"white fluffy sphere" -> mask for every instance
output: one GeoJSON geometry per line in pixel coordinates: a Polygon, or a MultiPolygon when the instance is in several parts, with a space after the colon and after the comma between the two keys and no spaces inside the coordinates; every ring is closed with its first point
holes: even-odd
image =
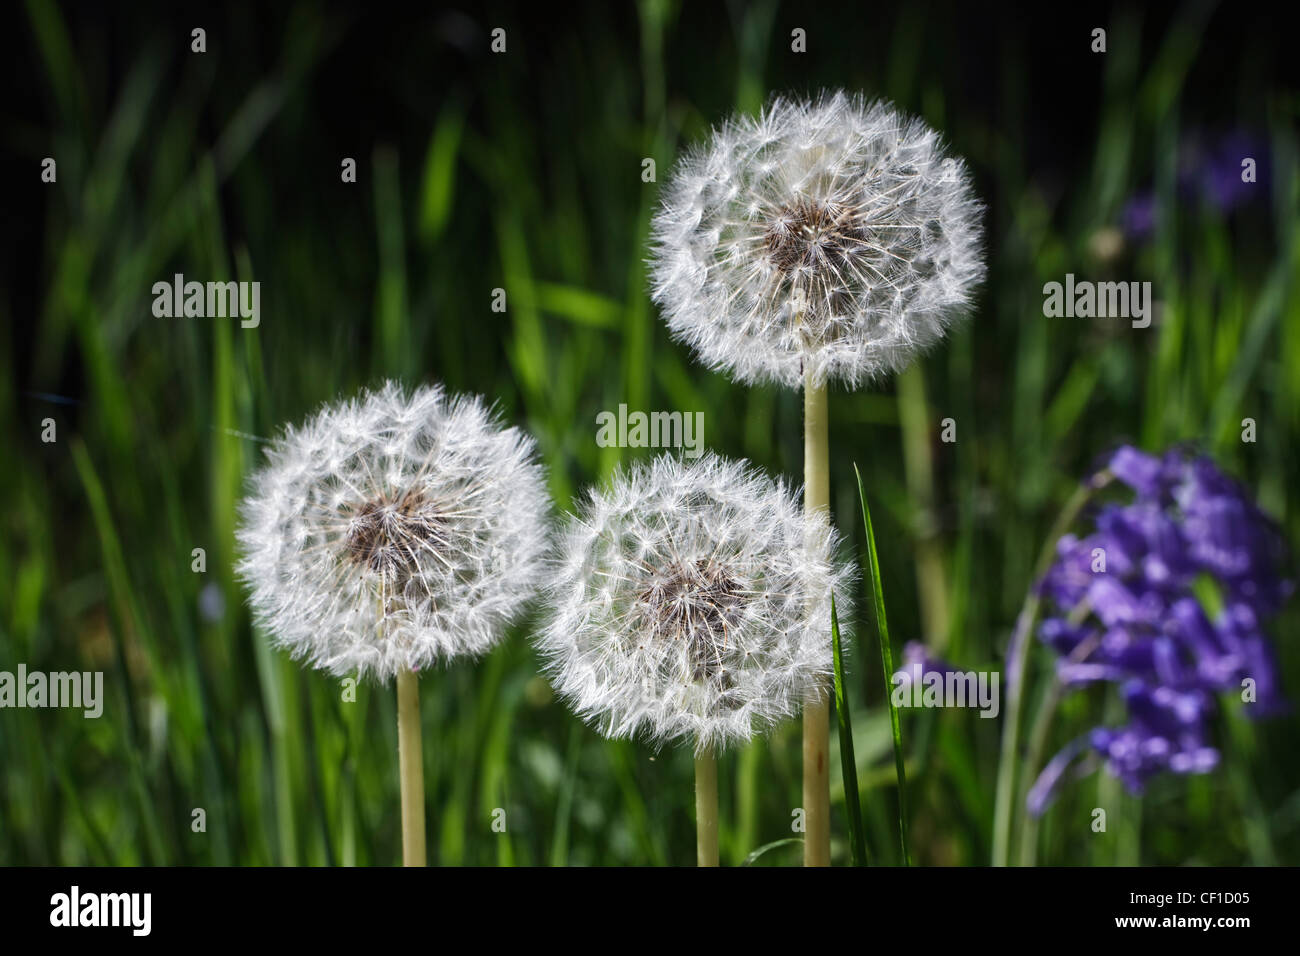
{"type": "Polygon", "coordinates": [[[394,383],[353,400],[327,406],[272,444],[243,504],[238,539],[243,557],[237,571],[249,587],[255,619],[281,647],[336,675],[355,674],[388,682],[402,669],[417,670],[454,656],[479,656],[497,642],[538,588],[546,545],[549,505],[541,468],[533,459],[533,440],[515,428],[505,428],[477,397],[449,397],[440,386],[423,387],[408,395],[394,383]]]}
{"type": "Polygon", "coordinates": [[[834,560],[836,537],[825,514],[805,517],[798,495],[749,466],[708,455],[693,463],[667,455],[617,474],[608,488],[593,490],[561,535],[548,588],[549,621],[537,640],[555,688],[585,718],[597,722],[608,736],[643,736],[659,743],[685,737],[700,751],[743,740],[798,711],[805,700],[824,692],[831,670],[830,612],[832,591],[845,619],[851,618],[852,570],[834,560]]]}
{"type": "Polygon", "coordinates": [[[884,103],[869,103],[838,91],[810,102],[777,97],[758,117],[737,115],[716,129],[709,143],[688,153],[675,168],[653,223],[652,291],[674,336],[692,346],[708,366],[728,371],[742,382],[802,387],[806,370],[817,387],[834,380],[855,387],[906,367],[919,352],[936,343],[965,308],[984,271],[980,245],[980,209],[963,160],[948,156],[936,131],[884,103]]]}

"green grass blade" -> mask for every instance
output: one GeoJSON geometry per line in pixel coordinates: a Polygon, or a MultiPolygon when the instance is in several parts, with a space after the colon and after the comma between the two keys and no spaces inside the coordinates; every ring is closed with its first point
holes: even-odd
{"type": "Polygon", "coordinates": [[[561,780],[556,804],[555,821],[549,863],[553,867],[563,867],[568,865],[574,796],[578,788],[582,739],[582,725],[574,721],[570,728],[565,772],[561,780]]]}
{"type": "Polygon", "coordinates": [[[426,156],[420,203],[419,226],[421,236],[430,243],[440,240],[454,207],[457,167],[465,121],[465,110],[459,98],[452,98],[442,110],[426,156]]]}
{"type": "Polygon", "coordinates": [[[801,844],[804,842],[802,837],[791,837],[781,839],[767,843],[757,848],[748,855],[741,864],[743,866],[748,866],[752,865],[761,857],[770,851],[785,846],[795,844],[801,844]]]}
{"type": "Polygon", "coordinates": [[[898,786],[900,844],[904,865],[911,865],[907,832],[907,803],[906,778],[899,717],[891,693],[891,680],[894,669],[880,574],[879,564],[870,512],[866,500],[860,473],[855,463],[855,473],[863,516],[870,563],[872,588],[874,597],[877,626],[885,687],[885,697],[889,710],[898,786]]]}
{"type": "Polygon", "coordinates": [[[838,723],[845,803],[849,826],[851,858],[854,866],[866,866],[868,862],[859,795],[850,716],[846,690],[844,683],[840,632],[833,594],[831,604],[831,616],[836,714],[838,723]]]}

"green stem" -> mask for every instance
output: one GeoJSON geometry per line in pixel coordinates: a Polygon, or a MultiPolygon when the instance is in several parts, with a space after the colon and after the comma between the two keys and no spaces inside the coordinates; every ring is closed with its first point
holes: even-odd
{"type": "Polygon", "coordinates": [[[1016,810],[1017,782],[1020,768],[1021,730],[1021,714],[1029,652],[1040,604],[1037,587],[1053,560],[1057,542],[1068,530],[1091,497],[1113,479],[1111,472],[1103,471],[1077,489],[1059,515],[1041,551],[1008,651],[1007,667],[1015,676],[1007,685],[1008,700],[1007,715],[1002,731],[998,773],[996,784],[992,866],[1005,866],[1010,863],[1012,820],[1016,810]]]}
{"type": "Polygon", "coordinates": [[[942,656],[948,644],[949,610],[948,590],[942,550],[938,536],[934,508],[933,454],[931,450],[928,412],[924,378],[921,367],[918,363],[896,377],[900,428],[902,432],[905,481],[913,507],[912,529],[915,542],[915,561],[924,643],[936,657],[942,656]]]}
{"type": "MultiPolygon", "coordinates": [[[[804,866],[830,866],[829,793],[829,695],[823,692],[818,699],[806,701],[803,718],[803,799],[805,818],[804,866]]],[[[805,513],[829,512],[829,462],[826,386],[815,386],[809,374],[805,380],[804,428],[805,432],[805,513]]]]}
{"type": "MultiPolygon", "coordinates": [[[[1017,801],[1023,803],[1032,780],[1042,767],[1051,724],[1060,701],[1062,688],[1060,683],[1054,675],[1031,722],[1032,732],[1027,753],[1025,782],[1017,796],[1017,801]]],[[[1019,865],[1031,867],[1036,864],[1038,842],[1039,818],[1031,814],[1025,820],[1020,831],[1019,865]]]]}
{"type": "Polygon", "coordinates": [[[402,670],[397,676],[398,730],[403,866],[422,867],[426,865],[426,852],[421,727],[418,693],[418,677],[415,672],[402,670]]]}
{"type": "Polygon", "coordinates": [[[696,790],[697,856],[697,865],[701,867],[719,867],[717,761],[712,751],[695,755],[696,790]]]}

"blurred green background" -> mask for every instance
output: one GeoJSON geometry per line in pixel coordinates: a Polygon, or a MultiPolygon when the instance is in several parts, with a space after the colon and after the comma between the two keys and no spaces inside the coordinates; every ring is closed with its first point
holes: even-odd
{"type": "MultiPolygon", "coordinates": [[[[941,129],[972,167],[986,214],[989,276],[968,324],[896,382],[831,396],[832,494],[837,523],[860,558],[863,539],[851,469],[859,464],[873,508],[895,652],[912,639],[964,668],[997,669],[1049,526],[1083,473],[1121,439],[1152,449],[1191,439],[1214,453],[1300,543],[1300,328],[1296,90],[1289,37],[1262,17],[1200,2],[1150,12],[1122,4],[1063,14],[939,6],[635,3],[386,12],[371,5],[231,5],[181,16],[168,4],[122,7],[30,1],[9,15],[4,150],[7,158],[0,413],[5,443],[0,571],[0,670],[104,670],[107,701],[98,721],[68,710],[0,710],[0,861],[9,864],[392,864],[400,858],[394,692],[370,685],[345,704],[340,683],[274,653],[252,628],[231,569],[236,506],[265,439],[326,401],[389,377],[485,394],[538,439],[558,511],[584,486],[641,451],[597,448],[594,416],[607,408],[703,410],[707,446],[800,480],[801,398],[795,392],[741,387],[702,368],[667,336],[645,291],[646,226],[677,151],[734,108],[756,110],[771,92],[841,87],[891,99],[941,129]],[[1155,326],[1042,317],[1042,285],[1065,277],[1151,282],[1164,311],[1155,326]],[[189,279],[261,281],[261,327],[243,330],[236,319],[155,319],[150,286],[180,271],[189,279]],[[1229,204],[1179,186],[1187,171],[1237,137],[1253,144],[1261,179],[1229,204]],[[43,157],[57,158],[57,183],[39,181],[43,157]],[[191,28],[206,29],[207,53],[191,53],[191,28]],[[489,52],[492,28],[506,29],[506,53],[489,52]],[[339,181],[343,158],[356,158],[357,183],[339,181]],[[1095,26],[1108,29],[1105,54],[1089,50],[1095,26]],[[1242,418],[1257,420],[1258,442],[1241,442],[1242,418]],[[206,549],[207,573],[191,572],[191,550],[206,549]],[[655,158],[659,183],[641,181],[644,157],[655,158]],[[940,420],[952,417],[958,441],[940,442],[940,420]],[[791,52],[793,29],[807,30],[807,53],[791,52]],[[495,288],[507,290],[506,313],[490,311],[495,288]],[[43,419],[56,420],[57,442],[41,442],[43,419]],[[207,811],[206,833],[190,829],[196,807],[207,811]]],[[[575,719],[540,680],[525,624],[484,661],[427,675],[421,683],[431,862],[446,864],[690,864],[694,858],[690,752],[605,740],[575,719]]],[[[1212,776],[1159,779],[1139,801],[1103,775],[1075,784],[1041,822],[1037,861],[1052,864],[1300,863],[1300,776],[1295,715],[1254,726],[1227,714],[1217,730],[1225,764],[1212,776]],[[1095,806],[1109,807],[1108,833],[1090,831],[1095,806]]],[[[989,862],[1000,722],[960,710],[903,713],[914,859],[927,865],[989,862]]],[[[799,726],[795,723],[720,762],[723,864],[787,836],[800,793],[799,726]]],[[[869,601],[859,594],[848,681],[872,861],[898,863],[894,770],[869,601]]],[[[1115,712],[1102,691],[1071,695],[1047,737],[1048,751],[1115,712]]],[[[1289,690],[1300,688],[1295,602],[1274,625],[1289,690]]],[[[848,858],[839,761],[832,761],[835,860],[848,858]]],[[[795,864],[801,849],[784,844],[757,863],[795,864]]],[[[1034,675],[1051,666],[1035,647],[1034,675]]]]}

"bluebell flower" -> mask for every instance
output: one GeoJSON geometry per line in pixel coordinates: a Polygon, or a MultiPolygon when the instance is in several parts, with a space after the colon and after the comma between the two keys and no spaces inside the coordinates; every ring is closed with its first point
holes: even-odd
{"type": "Polygon", "coordinates": [[[1154,233],[1156,225],[1156,200],[1153,192],[1146,190],[1138,193],[1129,198],[1120,211],[1120,226],[1125,236],[1131,241],[1139,243],[1147,241],[1154,233]]]}
{"type": "Polygon", "coordinates": [[[1228,213],[1248,202],[1256,190],[1267,196],[1268,145],[1255,135],[1242,131],[1233,131],[1213,138],[1203,135],[1191,138],[1183,147],[1179,171],[1179,185],[1185,194],[1195,196],[1220,213],[1228,213]],[[1256,160],[1256,183],[1243,182],[1242,161],[1248,157],[1256,160]]]}
{"type": "MultiPolygon", "coordinates": [[[[1227,133],[1211,135],[1204,132],[1190,134],[1179,143],[1177,168],[1175,174],[1175,193],[1180,204],[1194,208],[1202,206],[1222,218],[1232,214],[1256,197],[1268,195],[1268,142],[1255,134],[1243,131],[1232,131],[1227,133]],[[1242,163],[1247,157],[1256,160],[1255,182],[1244,182],[1242,163]]],[[[1139,243],[1144,242],[1154,234],[1157,223],[1157,206],[1153,190],[1145,189],[1133,194],[1121,209],[1118,224],[1128,240],[1139,243]]]]}
{"type": "Polygon", "coordinates": [[[894,687],[906,686],[910,688],[913,684],[922,684],[925,676],[934,673],[944,676],[956,670],[953,666],[944,660],[932,656],[922,642],[910,641],[904,645],[900,667],[896,669],[893,679],[894,687]]]}
{"type": "Polygon", "coordinates": [[[1275,523],[1252,502],[1240,484],[1219,470],[1211,460],[1176,449],[1157,457],[1125,445],[1110,455],[1105,468],[1133,493],[1127,503],[1108,503],[1095,510],[1090,534],[1064,536],[1057,544],[1057,558],[1037,586],[1048,609],[1037,637],[1057,654],[1057,676],[1065,688],[1104,681],[1119,686],[1129,717],[1124,726],[1095,728],[1048,763],[1030,793],[1030,811],[1041,814],[1077,757],[1091,750],[1109,771],[1136,793],[1158,772],[1203,773],[1214,769],[1220,759],[1210,734],[1219,694],[1240,693],[1250,716],[1258,717],[1284,710],[1277,660],[1263,624],[1279,611],[1295,586],[1286,574],[1287,548],[1275,523]]]}

